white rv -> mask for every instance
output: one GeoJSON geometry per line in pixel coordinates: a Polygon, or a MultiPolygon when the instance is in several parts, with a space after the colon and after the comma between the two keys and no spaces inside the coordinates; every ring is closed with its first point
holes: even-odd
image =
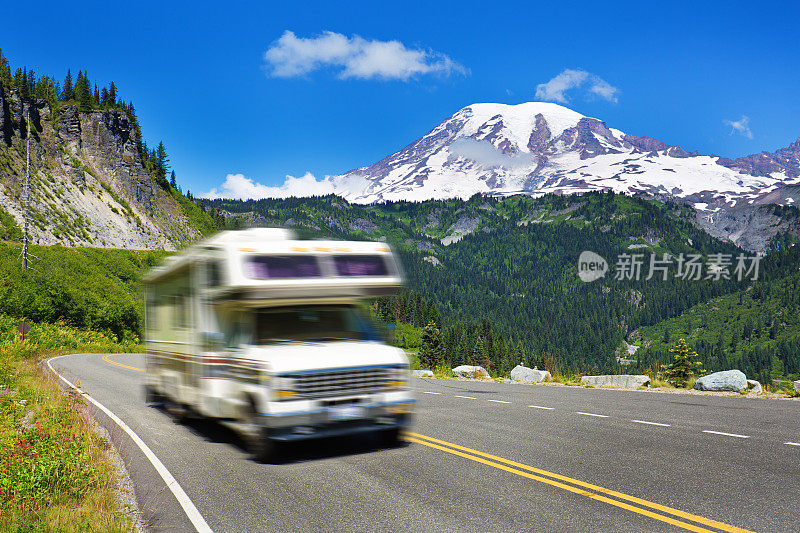
{"type": "Polygon", "coordinates": [[[295,240],[290,231],[281,229],[254,229],[223,232],[170,258],[145,276],[146,394],[148,400],[160,399],[198,415],[242,422],[255,457],[266,460],[279,442],[378,430],[389,443],[398,440],[400,430],[408,424],[414,400],[409,389],[409,362],[403,351],[385,344],[374,326],[358,307],[362,299],[395,292],[402,284],[401,270],[390,248],[385,243],[337,241],[295,240]]]}

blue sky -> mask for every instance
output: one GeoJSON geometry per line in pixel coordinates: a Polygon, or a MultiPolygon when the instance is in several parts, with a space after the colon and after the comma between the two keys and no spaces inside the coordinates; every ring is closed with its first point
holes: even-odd
{"type": "Polygon", "coordinates": [[[164,140],[180,184],[197,195],[221,184],[228,174],[240,174],[266,185],[282,184],[286,176],[333,175],[374,162],[411,142],[462,107],[477,102],[519,103],[547,97],[628,133],[652,136],[691,150],[734,157],[785,146],[800,136],[800,43],[797,33],[799,2],[734,3],[730,2],[611,3],[459,2],[289,2],[194,2],[81,3],[36,2],[34,24],[27,24],[32,11],[23,1],[4,5],[0,46],[14,66],[34,66],[63,80],[67,68],[87,70],[92,81],[115,81],[123,98],[134,101],[148,144],[164,140]],[[580,86],[560,93],[561,88],[580,82],[580,86]]]}

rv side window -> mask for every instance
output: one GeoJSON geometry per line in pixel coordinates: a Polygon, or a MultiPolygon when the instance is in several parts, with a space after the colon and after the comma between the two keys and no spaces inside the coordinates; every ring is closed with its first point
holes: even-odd
{"type": "Polygon", "coordinates": [[[379,255],[335,255],[333,259],[336,269],[337,276],[384,276],[388,275],[388,271],[385,259],[379,255]]]}
{"type": "Polygon", "coordinates": [[[247,276],[254,279],[304,278],[320,277],[320,269],[316,256],[300,255],[287,255],[285,256],[275,255],[269,256],[258,256],[250,258],[245,264],[245,271],[247,276]]]}
{"type": "Polygon", "coordinates": [[[251,344],[251,327],[246,315],[239,313],[230,321],[225,333],[226,341],[227,348],[236,348],[245,344],[251,344]]]}
{"type": "Polygon", "coordinates": [[[209,261],[206,263],[207,283],[208,287],[218,287],[221,282],[221,278],[220,265],[218,261],[209,261]]]}
{"type": "Polygon", "coordinates": [[[184,295],[175,295],[171,297],[172,315],[172,326],[177,329],[183,329],[188,328],[189,324],[189,307],[188,309],[189,299],[184,295]]]}

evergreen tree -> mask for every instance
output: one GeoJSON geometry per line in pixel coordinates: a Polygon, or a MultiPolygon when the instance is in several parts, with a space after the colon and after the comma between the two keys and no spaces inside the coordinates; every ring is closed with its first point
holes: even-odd
{"type": "Polygon", "coordinates": [[[440,329],[431,321],[424,329],[422,333],[422,345],[419,352],[419,357],[420,365],[427,369],[434,369],[444,361],[444,348],[442,342],[440,329]]]}
{"type": "MultiPolygon", "coordinates": [[[[117,106],[117,89],[114,82],[111,80],[109,87],[109,104],[112,108],[117,106]]],[[[130,107],[132,108],[132,104],[130,107]]]]}
{"type": "Polygon", "coordinates": [[[170,183],[171,187],[175,189],[177,189],[177,186],[174,168],[171,172],[170,183]]]}
{"type": "Polygon", "coordinates": [[[28,73],[27,68],[24,68],[22,73],[18,87],[20,90],[21,97],[25,99],[29,98],[31,95],[31,93],[28,82],[28,73]]]}
{"type": "Polygon", "coordinates": [[[160,141],[156,151],[156,161],[155,168],[159,177],[165,181],[166,181],[167,172],[169,168],[169,160],[163,141],[160,141]]]}
{"type": "Polygon", "coordinates": [[[100,93],[99,93],[97,84],[95,83],[94,85],[93,102],[94,107],[99,107],[100,105],[100,93]]]}
{"type": "Polygon", "coordinates": [[[668,365],[663,366],[664,375],[671,384],[677,387],[685,387],[691,378],[702,375],[703,371],[701,362],[696,360],[698,354],[691,350],[688,346],[685,340],[681,338],[675,347],[669,350],[674,354],[674,361],[668,365]]]}
{"type": "Polygon", "coordinates": [[[109,94],[108,90],[105,86],[101,89],[100,104],[103,107],[108,107],[109,105],[109,94]]]}
{"type": "Polygon", "coordinates": [[[61,96],[61,99],[65,101],[69,101],[74,99],[74,91],[72,77],[70,68],[68,71],[64,83],[61,96]]]}
{"type": "Polygon", "coordinates": [[[8,61],[5,57],[2,51],[2,48],[0,48],[0,79],[3,83],[10,84],[12,79],[11,70],[10,65],[8,61]]]}
{"type": "Polygon", "coordinates": [[[78,101],[81,112],[90,112],[93,110],[92,99],[92,94],[89,81],[87,77],[86,73],[79,71],[79,73],[75,83],[74,94],[75,92],[75,99],[78,101]]]}

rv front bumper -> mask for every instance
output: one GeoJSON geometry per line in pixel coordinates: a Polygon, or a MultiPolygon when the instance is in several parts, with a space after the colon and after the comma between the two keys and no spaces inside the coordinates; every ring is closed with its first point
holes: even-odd
{"type": "Polygon", "coordinates": [[[398,427],[405,427],[409,425],[415,399],[405,398],[398,400],[386,402],[330,405],[307,411],[272,413],[263,413],[260,418],[262,424],[271,438],[282,441],[301,440],[376,431],[398,427]]]}

